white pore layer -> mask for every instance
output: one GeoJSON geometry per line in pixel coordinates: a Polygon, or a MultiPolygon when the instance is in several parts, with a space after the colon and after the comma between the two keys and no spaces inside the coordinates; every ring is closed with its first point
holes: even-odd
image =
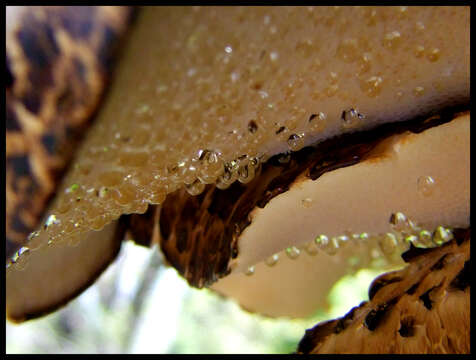
{"type": "Polygon", "coordinates": [[[290,190],[274,198],[262,209],[257,208],[251,214],[252,224],[245,229],[239,241],[239,256],[232,265],[232,274],[221,280],[212,287],[225,295],[236,298],[244,308],[271,315],[282,315],[301,316],[308,315],[322,303],[330,287],[338,278],[348,272],[347,258],[352,255],[339,252],[332,256],[320,252],[317,256],[310,257],[305,252],[296,260],[290,260],[283,256],[274,267],[264,266],[263,260],[289,246],[298,246],[310,241],[322,233],[329,237],[343,235],[344,232],[378,234],[392,231],[388,220],[392,213],[401,212],[425,229],[433,230],[438,226],[468,227],[469,223],[470,167],[470,115],[466,114],[446,124],[431,128],[419,134],[406,133],[394,136],[384,141],[372,153],[371,158],[356,165],[329,172],[314,181],[303,178],[293,184],[290,190]],[[251,265],[256,265],[254,274],[250,277],[243,274],[251,265]],[[428,176],[435,180],[433,184],[425,185],[423,180],[428,176]]]}

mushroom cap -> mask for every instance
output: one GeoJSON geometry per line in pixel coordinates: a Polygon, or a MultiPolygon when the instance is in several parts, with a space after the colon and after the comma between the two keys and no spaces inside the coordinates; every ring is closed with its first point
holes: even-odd
{"type": "MultiPolygon", "coordinates": [[[[40,249],[73,236],[84,236],[92,230],[100,230],[124,214],[144,213],[150,204],[161,204],[180,192],[202,196],[212,185],[224,190],[236,180],[249,185],[261,166],[276,155],[314,145],[338,135],[369,130],[381,124],[401,121],[438,112],[446,107],[469,104],[469,7],[372,7],[281,8],[253,7],[169,8],[144,8],[131,34],[106,101],[54,201],[50,211],[59,221],[40,233],[36,239],[40,249]]],[[[249,250],[234,252],[235,247],[227,243],[222,247],[211,248],[215,261],[205,281],[195,283],[202,286],[231,272],[230,256],[245,264],[241,259],[250,256],[249,264],[255,263],[249,250]]],[[[187,258],[196,264],[207,260],[188,251],[187,258]]],[[[169,247],[180,253],[178,242],[169,242],[169,247]]],[[[224,229],[233,238],[234,223],[224,229]]]]}

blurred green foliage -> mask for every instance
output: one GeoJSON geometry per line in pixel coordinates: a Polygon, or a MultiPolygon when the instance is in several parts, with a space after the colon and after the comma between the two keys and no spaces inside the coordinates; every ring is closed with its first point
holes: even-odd
{"type": "Polygon", "coordinates": [[[161,267],[147,271],[156,271],[145,300],[140,302],[139,312],[134,294],[141,288],[133,280],[141,277],[151,263],[157,265],[157,261],[146,261],[152,255],[144,249],[128,245],[128,254],[110,267],[93,286],[66,307],[46,317],[19,325],[6,324],[6,353],[119,353],[123,352],[174,353],[293,353],[305,330],[324,320],[341,316],[367,298],[367,290],[370,283],[379,273],[375,271],[362,270],[352,276],[346,276],[337,283],[329,294],[330,309],[317,309],[315,315],[306,319],[268,318],[242,310],[234,301],[224,298],[207,289],[200,290],[189,288],[174,270],[161,267]],[[166,302],[167,297],[174,297],[166,302]]]}

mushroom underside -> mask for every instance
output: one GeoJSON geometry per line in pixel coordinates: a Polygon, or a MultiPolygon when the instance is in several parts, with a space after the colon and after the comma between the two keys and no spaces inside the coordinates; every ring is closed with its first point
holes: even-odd
{"type": "Polygon", "coordinates": [[[20,322],[45,315],[65,305],[92,284],[110,263],[114,261],[120,249],[124,235],[125,227],[114,222],[105,227],[102,231],[91,231],[81,241],[77,238],[74,243],[61,243],[36,249],[33,248],[27,252],[35,252],[36,257],[27,253],[23,255],[15,265],[15,271],[7,271],[6,278],[6,313],[9,320],[16,322],[20,322]]]}
{"type": "Polygon", "coordinates": [[[166,259],[195,287],[209,286],[221,293],[236,299],[246,309],[272,316],[307,316],[326,303],[326,295],[333,284],[344,275],[366,267],[385,269],[402,265],[400,255],[411,242],[418,246],[437,246],[441,226],[469,226],[469,114],[452,114],[381,128],[374,131],[335,139],[291,154],[280,154],[263,164],[250,184],[235,183],[224,191],[209,185],[201,195],[191,196],[182,189],[170,195],[160,209],[161,247],[166,259]],[[390,223],[395,214],[405,217],[400,224],[390,223]],[[318,243],[324,237],[328,243],[318,243]]]}

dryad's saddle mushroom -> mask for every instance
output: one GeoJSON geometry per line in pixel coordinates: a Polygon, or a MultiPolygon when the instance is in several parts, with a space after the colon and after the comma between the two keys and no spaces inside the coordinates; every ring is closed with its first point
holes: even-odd
{"type": "MultiPolygon", "coordinates": [[[[370,290],[371,299],[343,319],[316,326],[301,342],[298,352],[469,352],[469,291],[467,283],[469,264],[469,7],[216,7],[158,8],[140,9],[121,52],[110,90],[44,217],[44,223],[26,238],[18,239],[15,254],[7,259],[7,316],[17,322],[55,310],[90,284],[116,255],[126,230],[141,244],[159,243],[166,260],[195,287],[209,287],[234,298],[247,309],[269,315],[305,316],[325,302],[325,294],[340,277],[359,268],[374,267],[383,269],[411,262],[404,270],[379,277],[370,290]],[[378,341],[392,339],[383,347],[378,341]]],[[[25,57],[33,45],[22,41],[18,27],[7,40],[7,64],[12,75],[6,105],[23,129],[52,113],[45,110],[33,117],[21,109],[32,104],[19,101],[21,75],[33,60],[25,57]]],[[[51,42],[69,46],[61,27],[44,32],[43,49],[51,42]]],[[[12,193],[7,192],[7,221],[17,210],[12,193]]],[[[13,239],[15,222],[7,223],[7,238],[13,239]]],[[[108,17],[124,25],[125,14],[113,16],[108,17]]],[[[15,142],[7,136],[7,158],[15,142]]],[[[38,92],[41,102],[50,99],[45,92],[38,92]]],[[[32,146],[29,161],[37,154],[32,146]]],[[[40,216],[37,210],[28,225],[40,216]]]]}

